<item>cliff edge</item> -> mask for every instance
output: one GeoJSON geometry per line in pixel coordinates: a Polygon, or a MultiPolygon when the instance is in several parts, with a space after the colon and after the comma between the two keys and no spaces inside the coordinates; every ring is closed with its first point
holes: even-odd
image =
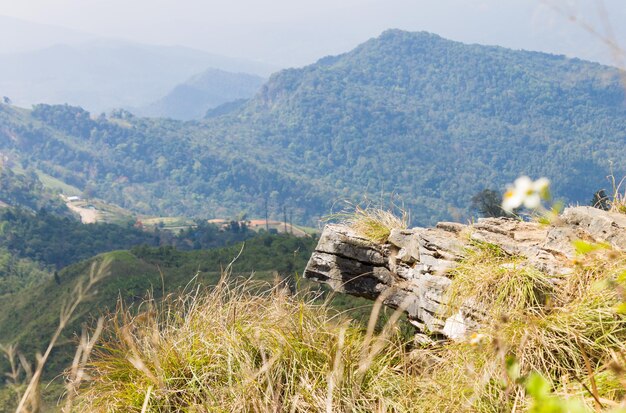
{"type": "Polygon", "coordinates": [[[392,229],[386,243],[376,243],[359,234],[346,225],[330,224],[325,227],[305,270],[304,277],[329,285],[335,291],[381,301],[387,306],[404,310],[410,321],[419,331],[455,339],[463,338],[468,332],[479,326],[487,311],[480,302],[466,302],[450,316],[448,290],[454,278],[454,269],[476,248],[486,245],[497,249],[503,254],[520,258],[520,266],[532,267],[546,275],[554,284],[572,272],[576,257],[575,241],[580,240],[590,243],[600,243],[617,250],[626,251],[626,215],[588,207],[573,207],[567,209],[549,224],[526,222],[508,218],[484,218],[470,225],[442,221],[432,228],[392,229]]]}

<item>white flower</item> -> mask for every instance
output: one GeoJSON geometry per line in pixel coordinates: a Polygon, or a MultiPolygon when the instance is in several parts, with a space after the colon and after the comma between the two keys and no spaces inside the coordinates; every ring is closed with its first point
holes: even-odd
{"type": "Polygon", "coordinates": [[[541,198],[548,198],[549,180],[546,178],[541,178],[533,182],[528,176],[522,176],[515,180],[514,185],[509,187],[503,197],[502,208],[509,213],[523,205],[525,207],[531,209],[535,209],[539,207],[541,203],[541,198]]]}
{"type": "Polygon", "coordinates": [[[481,333],[474,333],[470,336],[469,343],[470,345],[475,346],[481,345],[486,343],[489,339],[490,338],[486,335],[481,333]]]}
{"type": "Polygon", "coordinates": [[[533,187],[535,191],[537,191],[542,198],[547,198],[549,194],[548,194],[550,182],[548,178],[542,177],[533,183],[533,187]]]}

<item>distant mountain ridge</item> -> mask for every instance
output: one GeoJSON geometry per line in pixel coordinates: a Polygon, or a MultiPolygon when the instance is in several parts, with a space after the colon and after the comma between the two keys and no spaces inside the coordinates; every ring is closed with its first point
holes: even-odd
{"type": "Polygon", "coordinates": [[[234,73],[216,69],[208,69],[201,73],[194,75],[186,81],[178,85],[166,95],[157,101],[137,111],[140,115],[154,117],[166,117],[174,119],[185,120],[199,119],[205,116],[208,110],[213,109],[221,105],[238,100],[252,98],[266,80],[262,77],[245,73],[234,73]]]}
{"type": "Polygon", "coordinates": [[[471,197],[485,188],[501,190],[521,174],[552,179],[555,198],[574,203],[587,204],[596,190],[606,186],[610,160],[617,178],[626,175],[626,117],[625,94],[616,69],[589,62],[541,53],[458,43],[430,34],[390,30],[342,55],[324,58],[312,65],[275,73],[252,100],[216,113],[200,123],[142,119],[121,115],[93,120],[76,108],[43,106],[31,113],[0,106],[0,149],[82,189],[87,188],[101,198],[138,212],[209,217],[236,216],[241,213],[264,216],[266,204],[270,215],[280,219],[285,209],[294,213],[294,222],[313,223],[342,199],[386,201],[395,193],[396,201],[410,209],[414,224],[426,225],[442,219],[468,219],[471,197]]]}
{"type": "Polygon", "coordinates": [[[176,85],[193,75],[209,68],[213,68],[234,72],[245,72],[267,75],[275,69],[268,65],[240,59],[214,55],[201,51],[178,46],[152,46],[117,40],[96,39],[74,44],[57,44],[40,49],[21,53],[0,53],[0,94],[11,98],[16,105],[26,107],[38,103],[69,104],[82,106],[96,113],[116,108],[137,108],[148,104],[164,96],[176,85]]]}

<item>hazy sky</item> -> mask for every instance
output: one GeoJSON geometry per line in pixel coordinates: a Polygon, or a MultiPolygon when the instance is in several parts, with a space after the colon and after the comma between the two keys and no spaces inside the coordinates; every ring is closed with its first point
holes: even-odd
{"type": "Polygon", "coordinates": [[[3,0],[0,4],[0,14],[40,23],[52,24],[106,37],[117,37],[146,43],[183,45],[225,55],[250,58],[282,66],[308,64],[325,55],[344,52],[388,28],[431,31],[445,37],[470,43],[494,44],[510,47],[559,53],[612,63],[608,47],[589,33],[586,24],[603,34],[611,27],[618,42],[626,48],[626,0],[341,0],[37,0],[3,0]],[[577,16],[580,21],[571,21],[562,13],[577,16]],[[610,26],[602,17],[602,7],[606,10],[610,26]],[[563,13],[555,11],[554,7],[562,9],[563,13]]]}

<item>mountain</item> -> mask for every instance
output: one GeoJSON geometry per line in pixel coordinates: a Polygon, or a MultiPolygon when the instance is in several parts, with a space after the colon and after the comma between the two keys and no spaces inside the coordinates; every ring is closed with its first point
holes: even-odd
{"type": "Polygon", "coordinates": [[[381,193],[398,194],[420,224],[455,215],[463,215],[472,195],[487,187],[502,189],[519,175],[546,176],[552,179],[555,197],[564,201],[586,203],[597,188],[606,187],[611,160],[618,179],[626,174],[626,111],[624,87],[617,69],[562,56],[453,42],[432,34],[390,30],[345,54],[325,58],[307,67],[282,71],[272,76],[259,95],[237,114],[232,135],[251,136],[248,146],[264,145],[266,154],[278,153],[303,175],[350,196],[370,193],[370,199],[378,199],[381,193]]]}
{"type": "Polygon", "coordinates": [[[208,110],[230,102],[253,97],[264,82],[263,77],[244,73],[232,73],[217,69],[209,69],[203,72],[193,76],[186,81],[178,85],[166,95],[157,101],[139,110],[138,113],[144,116],[157,117],[165,117],[174,119],[185,120],[199,119],[205,116],[208,110]]]}
{"type": "Polygon", "coordinates": [[[82,109],[68,106],[39,105],[30,112],[6,105],[0,106],[0,150],[14,159],[121,206],[138,212],[205,217],[224,217],[247,213],[263,216],[267,207],[269,215],[282,220],[284,208],[294,215],[294,221],[313,223],[341,199],[387,202],[392,198],[410,210],[413,224],[425,225],[441,219],[468,219],[472,196],[488,187],[500,191],[521,174],[550,177],[555,198],[566,202],[587,204],[596,190],[608,185],[605,178],[612,167],[617,178],[626,175],[626,117],[625,94],[617,69],[561,56],[458,43],[430,34],[390,30],[343,55],[327,57],[308,67],[279,71],[245,104],[198,122],[138,118],[119,110],[110,117],[93,118],[82,109]]]}
{"type": "Polygon", "coordinates": [[[207,111],[204,116],[207,119],[213,118],[225,115],[234,112],[238,110],[242,107],[245,106],[249,99],[239,99],[233,101],[227,102],[208,110],[207,111]]]}
{"type": "Polygon", "coordinates": [[[193,75],[211,67],[223,70],[267,75],[274,69],[264,64],[209,54],[202,51],[176,46],[156,46],[139,44],[118,40],[107,40],[97,39],[77,44],[57,44],[33,51],[6,53],[0,53],[0,95],[9,96],[16,105],[26,107],[38,103],[66,103],[82,106],[97,113],[120,107],[132,108],[146,105],[164,96],[176,85],[193,75]]]}

